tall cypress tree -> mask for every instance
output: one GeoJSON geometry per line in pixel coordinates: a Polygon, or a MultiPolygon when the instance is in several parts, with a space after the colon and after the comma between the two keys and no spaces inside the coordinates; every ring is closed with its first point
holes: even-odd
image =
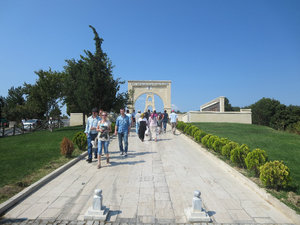
{"type": "Polygon", "coordinates": [[[82,112],[84,124],[85,126],[85,115],[89,114],[94,106],[95,107],[101,108],[107,111],[116,111],[120,107],[124,107],[128,100],[128,93],[119,93],[120,85],[124,83],[120,78],[114,79],[113,76],[113,66],[111,61],[105,52],[104,53],[101,47],[104,39],[100,38],[95,28],[90,25],[89,27],[93,30],[94,34],[95,48],[95,54],[87,50],[84,50],[85,56],[81,55],[79,60],[72,59],[70,60],[66,60],[67,64],[64,68],[65,70],[64,90],[65,102],[67,104],[68,112],[82,112]]]}

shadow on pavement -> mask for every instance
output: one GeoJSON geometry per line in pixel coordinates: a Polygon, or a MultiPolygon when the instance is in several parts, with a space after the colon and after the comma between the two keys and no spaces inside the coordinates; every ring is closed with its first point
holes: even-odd
{"type": "Polygon", "coordinates": [[[110,221],[111,217],[122,213],[122,211],[120,210],[111,210],[111,212],[110,210],[106,220],[109,221],[110,221]]]}
{"type": "Polygon", "coordinates": [[[134,165],[139,163],[143,163],[146,161],[142,160],[138,160],[140,161],[131,161],[117,162],[113,162],[115,161],[110,162],[111,165],[109,166],[127,165],[125,164],[130,165],[134,165]]]}
{"type": "Polygon", "coordinates": [[[9,224],[20,223],[27,220],[27,218],[19,218],[17,219],[11,218],[7,219],[2,219],[0,220],[0,224],[9,224]]]}

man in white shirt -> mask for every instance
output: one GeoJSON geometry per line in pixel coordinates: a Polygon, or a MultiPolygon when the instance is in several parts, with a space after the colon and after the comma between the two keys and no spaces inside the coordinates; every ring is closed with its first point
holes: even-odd
{"type": "Polygon", "coordinates": [[[169,117],[172,128],[172,131],[175,136],[176,126],[178,121],[178,117],[174,110],[173,109],[169,117]]]}
{"type": "Polygon", "coordinates": [[[138,135],[139,126],[139,122],[138,122],[141,115],[141,111],[139,109],[138,112],[135,116],[136,124],[136,132],[138,135]]]}

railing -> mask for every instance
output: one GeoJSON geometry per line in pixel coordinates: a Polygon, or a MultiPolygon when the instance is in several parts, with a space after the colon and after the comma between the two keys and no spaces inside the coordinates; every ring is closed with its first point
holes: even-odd
{"type": "Polygon", "coordinates": [[[67,124],[60,120],[50,123],[48,122],[50,121],[43,121],[40,123],[36,125],[29,124],[29,125],[24,126],[24,124],[20,125],[14,125],[14,126],[9,128],[1,127],[0,133],[0,137],[14,136],[41,130],[48,130],[52,132],[55,129],[63,127],[67,125],[67,124]]]}

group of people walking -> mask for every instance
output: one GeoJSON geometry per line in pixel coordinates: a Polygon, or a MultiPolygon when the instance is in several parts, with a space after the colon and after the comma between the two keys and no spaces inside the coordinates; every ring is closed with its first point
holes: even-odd
{"type": "Polygon", "coordinates": [[[98,168],[101,168],[101,160],[102,150],[104,150],[104,154],[106,154],[106,161],[109,166],[109,154],[108,149],[110,138],[109,132],[111,131],[111,122],[109,121],[107,112],[104,111],[100,109],[98,115],[98,111],[96,107],[92,111],[92,115],[88,118],[86,126],[85,132],[87,136],[88,152],[88,158],[87,160],[90,164],[92,161],[92,150],[94,147],[94,155],[95,159],[98,159],[98,168]]]}
{"type": "MultiPolygon", "coordinates": [[[[169,116],[166,110],[162,113],[156,113],[155,109],[151,114],[150,110],[147,112],[141,113],[139,110],[137,114],[133,109],[133,114],[130,114],[128,109],[126,115],[124,109],[120,109],[120,115],[117,117],[115,127],[114,133],[118,138],[120,154],[125,157],[127,156],[128,148],[128,136],[130,132],[131,127],[135,125],[137,134],[141,141],[144,141],[145,135],[149,136],[149,140],[157,141],[157,136],[163,132],[166,132],[167,124],[170,119],[173,134],[175,134],[176,125],[178,120],[177,114],[172,109],[172,113],[169,116]]],[[[110,140],[111,122],[109,121],[107,112],[100,109],[98,115],[98,111],[95,107],[92,111],[92,115],[88,118],[86,126],[85,132],[87,136],[88,152],[88,157],[87,162],[90,163],[92,162],[93,147],[94,149],[94,155],[95,159],[98,159],[98,163],[97,168],[100,169],[101,167],[101,160],[102,150],[104,150],[104,154],[106,154],[106,161],[107,165],[110,165],[108,148],[110,140]]]]}

